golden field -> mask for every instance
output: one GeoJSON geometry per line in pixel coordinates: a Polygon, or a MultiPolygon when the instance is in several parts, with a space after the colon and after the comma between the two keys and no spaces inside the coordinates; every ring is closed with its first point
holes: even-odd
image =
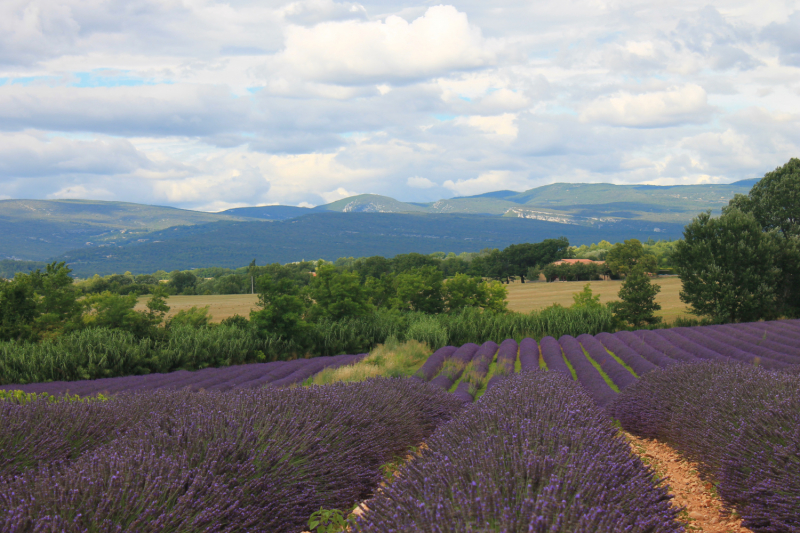
{"type": "MultiPolygon", "coordinates": [[[[554,282],[550,283],[542,282],[527,283],[513,282],[508,287],[508,308],[513,311],[522,312],[529,312],[535,309],[540,309],[556,303],[566,306],[572,305],[574,293],[582,291],[586,281],[578,282],[554,282]]],[[[661,291],[655,299],[663,308],[656,314],[663,317],[665,321],[670,322],[680,316],[688,316],[687,306],[679,298],[679,292],[681,288],[681,280],[677,277],[660,277],[652,281],[661,286],[661,291]]],[[[599,280],[589,282],[594,295],[599,295],[602,303],[618,299],[618,294],[622,280],[599,280]]]]}
{"type": "MultiPolygon", "coordinates": [[[[556,302],[567,307],[573,303],[572,294],[581,291],[587,282],[559,282],[547,283],[543,282],[525,283],[515,282],[508,285],[508,308],[513,311],[526,312],[546,307],[556,302]]],[[[168,316],[172,316],[181,310],[194,306],[201,307],[208,305],[213,323],[237,314],[248,317],[251,309],[255,309],[257,302],[257,295],[240,295],[170,296],[167,302],[171,309],[168,316]]],[[[681,287],[680,279],[676,277],[663,277],[653,281],[662,287],[657,299],[663,309],[657,313],[669,323],[679,316],[688,315],[686,307],[680,300],[678,295],[681,287]]],[[[595,295],[599,294],[601,303],[616,299],[622,281],[616,280],[589,282],[595,295]]],[[[139,299],[136,310],[144,310],[148,295],[139,299]]]]}

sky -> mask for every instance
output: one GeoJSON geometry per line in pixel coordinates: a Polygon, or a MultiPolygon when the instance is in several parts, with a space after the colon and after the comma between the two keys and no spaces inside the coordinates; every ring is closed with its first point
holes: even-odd
{"type": "Polygon", "coordinates": [[[520,191],[556,182],[676,184],[723,183],[758,177],[800,155],[800,1],[695,1],[477,0],[439,4],[388,0],[363,2],[247,0],[4,0],[0,5],[0,198],[54,199],[69,198],[126,201],[212,211],[248,205],[318,205],[366,192],[419,203],[506,189],[520,191]]]}

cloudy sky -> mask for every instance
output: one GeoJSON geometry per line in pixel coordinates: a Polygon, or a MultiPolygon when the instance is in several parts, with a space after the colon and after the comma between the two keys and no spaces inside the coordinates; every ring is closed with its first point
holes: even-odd
{"type": "Polygon", "coordinates": [[[427,201],[504,189],[523,190],[558,181],[671,184],[722,183],[760,176],[800,154],[800,1],[729,0],[721,2],[584,0],[476,0],[438,4],[389,0],[354,3],[317,0],[282,2],[275,0],[4,0],[0,5],[0,198],[81,198],[131,201],[214,211],[244,205],[317,205],[359,193],[378,193],[409,201],[427,201]]]}

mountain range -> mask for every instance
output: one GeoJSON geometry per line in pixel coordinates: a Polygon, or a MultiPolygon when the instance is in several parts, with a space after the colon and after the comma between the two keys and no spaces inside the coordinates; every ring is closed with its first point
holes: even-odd
{"type": "Polygon", "coordinates": [[[516,242],[533,242],[564,235],[574,244],[587,244],[604,239],[614,242],[629,238],[680,238],[684,225],[703,210],[719,211],[736,194],[746,194],[757,180],[747,180],[725,185],[666,186],[558,183],[520,192],[506,190],[427,203],[404,202],[385,196],[362,194],[313,208],[278,205],[234,208],[217,214],[133,203],[80,200],[0,200],[0,259],[44,261],[65,259],[79,276],[129,271],[136,273],[210,266],[243,266],[255,257],[259,264],[321,258],[332,260],[342,256],[392,255],[414,251],[422,253],[475,251],[488,247],[503,247],[516,242]]]}

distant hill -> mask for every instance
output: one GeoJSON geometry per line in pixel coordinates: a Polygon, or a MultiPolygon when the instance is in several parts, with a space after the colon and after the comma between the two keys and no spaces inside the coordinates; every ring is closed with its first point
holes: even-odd
{"type": "Polygon", "coordinates": [[[223,215],[227,215],[235,217],[242,217],[254,219],[275,220],[285,220],[305,215],[313,212],[311,208],[277,205],[262,206],[235,208],[229,209],[218,214],[223,215]]]}
{"type": "Polygon", "coordinates": [[[520,192],[504,190],[472,196],[440,200],[428,203],[408,203],[377,195],[359,195],[314,208],[317,211],[404,213],[416,213],[480,214],[535,219],[585,225],[593,225],[619,219],[631,219],[655,222],[687,223],[701,211],[721,209],[736,193],[745,194],[757,180],[744,180],[730,184],[671,186],[558,183],[520,192]]]}
{"type": "Polygon", "coordinates": [[[519,218],[431,214],[359,213],[320,212],[289,220],[269,223],[257,222],[220,222],[202,225],[176,227],[152,233],[148,242],[140,243],[135,240],[113,246],[70,251],[57,259],[67,261],[78,276],[129,271],[136,273],[215,266],[238,267],[248,264],[255,257],[257,264],[318,259],[334,260],[340,257],[380,255],[390,257],[400,253],[417,252],[421,253],[478,251],[484,248],[503,248],[513,243],[532,242],[565,236],[574,244],[598,242],[603,239],[615,241],[632,238],[679,238],[683,229],[682,225],[633,222],[626,221],[594,227],[519,218]]]}
{"type": "Polygon", "coordinates": [[[150,232],[177,226],[200,224],[225,220],[243,220],[243,217],[121,202],[110,202],[79,200],[0,200],[0,259],[9,258],[42,261],[76,248],[128,240],[135,235],[143,237],[150,232]]]}
{"type": "Polygon", "coordinates": [[[401,213],[428,212],[426,208],[416,204],[401,202],[392,198],[373,194],[363,194],[336,201],[313,209],[316,211],[334,211],[346,213],[360,213],[364,212],[373,213],[401,213]]]}
{"type": "MultiPolygon", "coordinates": [[[[67,254],[73,257],[92,257],[91,264],[107,264],[95,258],[108,254],[107,247],[146,245],[159,241],[173,240],[173,235],[188,240],[193,235],[216,233],[204,227],[209,224],[227,222],[249,222],[268,225],[255,231],[270,234],[269,224],[313,218],[303,224],[307,229],[301,238],[314,239],[313,235],[324,233],[324,226],[313,230],[305,224],[323,223],[316,215],[335,213],[348,215],[369,214],[461,215],[464,226],[475,229],[475,224],[490,224],[489,217],[541,221],[563,226],[558,235],[596,235],[592,232],[583,234],[575,227],[594,228],[608,240],[625,238],[625,230],[633,235],[659,228],[672,238],[680,235],[672,229],[682,227],[700,212],[711,209],[716,213],[737,193],[747,193],[757,179],[723,185],[667,186],[557,183],[521,192],[506,190],[423,203],[402,202],[386,196],[363,194],[313,208],[290,206],[262,206],[235,208],[217,214],[131,203],[78,200],[0,200],[0,259],[44,261],[67,254]],[[466,224],[470,214],[478,220],[466,224]]],[[[306,256],[332,257],[332,244],[322,248],[310,246],[306,256]]],[[[341,231],[364,232],[356,225],[341,231]]],[[[457,239],[469,240],[469,235],[465,234],[457,239]]],[[[285,257],[276,252],[268,257],[285,257]]],[[[582,236],[576,243],[586,242],[582,236]]]]}

